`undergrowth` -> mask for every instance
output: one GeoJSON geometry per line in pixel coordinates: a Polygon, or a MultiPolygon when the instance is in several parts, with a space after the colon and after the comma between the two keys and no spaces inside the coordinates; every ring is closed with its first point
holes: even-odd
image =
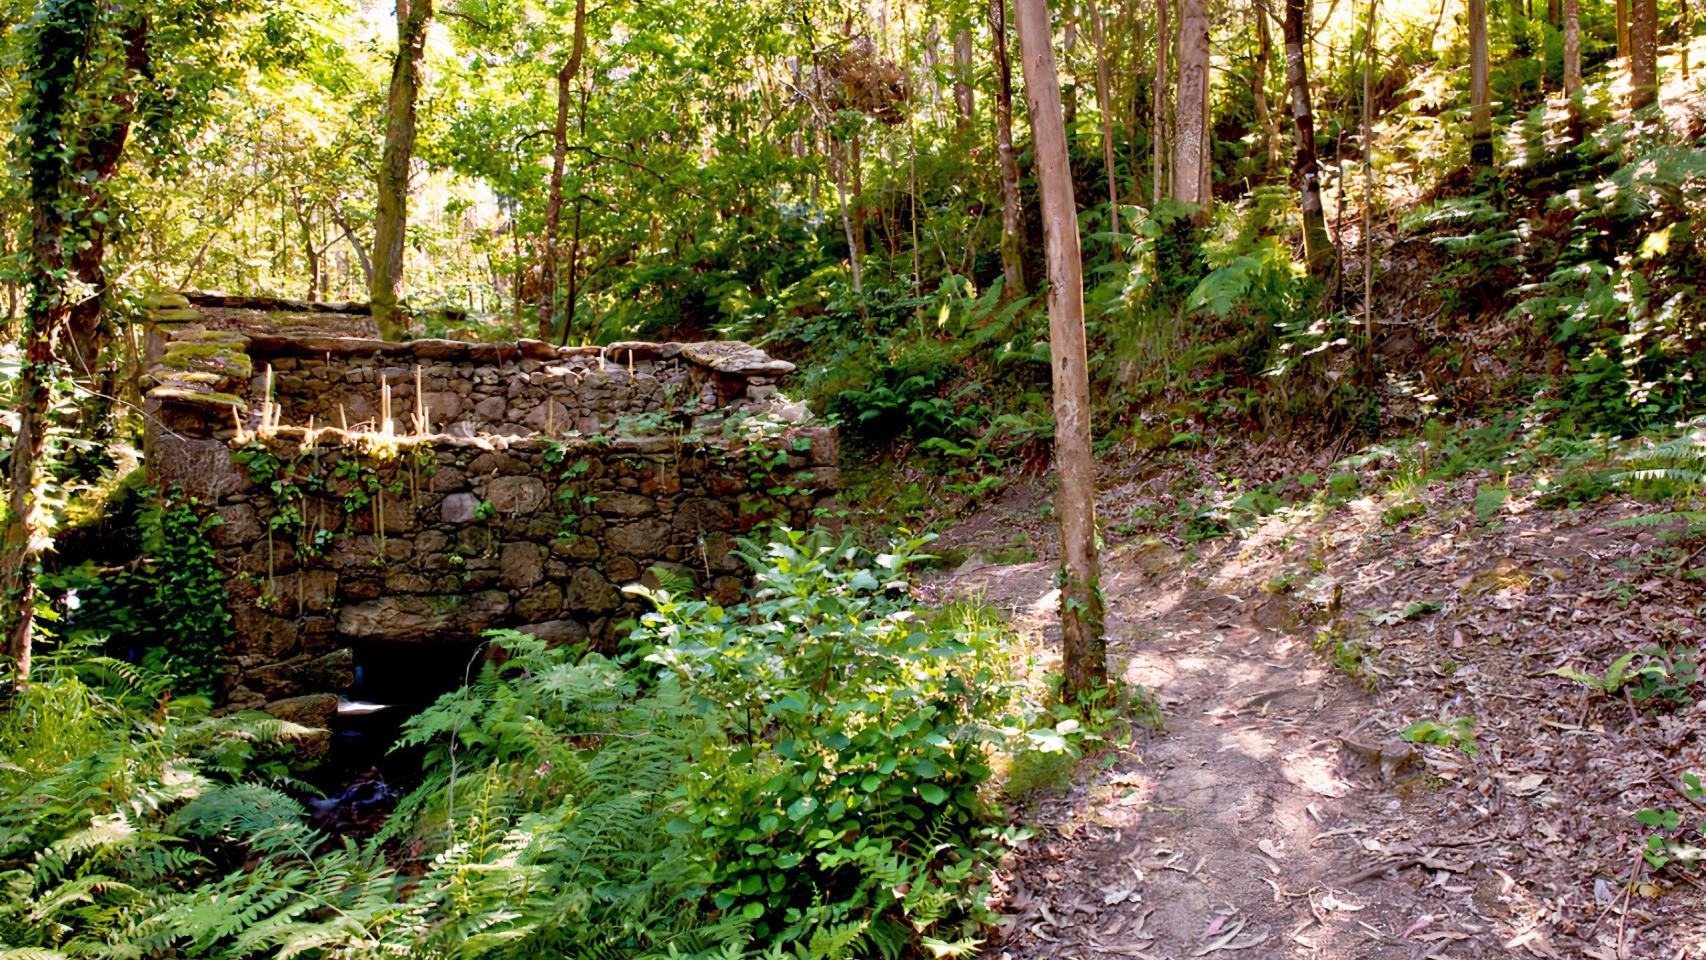
{"type": "Polygon", "coordinates": [[[0,725],[0,867],[0,955],[11,957],[752,957],[825,958],[970,953],[991,918],[984,905],[994,864],[1016,835],[999,813],[995,769],[1009,758],[1074,754],[1095,736],[1075,720],[1060,721],[1012,679],[1010,639],[1000,620],[957,607],[932,617],[913,610],[904,578],[925,540],[910,540],[875,555],[827,533],[788,532],[742,547],[757,579],[745,601],[727,608],[660,586],[622,656],[555,646],[509,630],[487,634],[492,653],[477,678],[407,722],[397,748],[424,750],[423,778],[374,837],[332,836],[314,827],[279,745],[307,731],[261,714],[211,715],[207,700],[173,695],[176,678],[68,646],[47,657],[36,682],[18,692],[0,725]]]}

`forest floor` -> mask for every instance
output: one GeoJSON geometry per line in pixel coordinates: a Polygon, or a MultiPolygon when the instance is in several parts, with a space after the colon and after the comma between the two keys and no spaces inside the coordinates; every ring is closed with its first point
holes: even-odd
{"type": "MultiPolygon", "coordinates": [[[[1487,956],[1706,959],[1706,885],[1673,867],[1656,873],[1638,856],[1647,831],[1633,817],[1644,806],[1701,814],[1680,796],[1682,772],[1706,770],[1706,703],[1605,697],[1545,671],[1566,666],[1598,674],[1619,654],[1651,645],[1698,654],[1706,589],[1680,572],[1700,559],[1663,543],[1656,529],[1618,526],[1616,521],[1657,508],[1618,497],[1573,509],[1541,510],[1516,476],[1495,515],[1476,508],[1488,473],[1425,484],[1397,523],[1376,495],[1281,511],[1228,536],[1194,545],[1163,532],[1109,543],[1103,557],[1111,670],[1159,699],[1166,726],[1087,759],[1067,786],[1026,797],[1016,813],[1035,831],[1000,874],[996,905],[1009,917],[991,957],[1474,958],[1487,956]],[[1408,743],[1396,734],[1414,722],[1473,718],[1472,755],[1457,745],[1408,743]]],[[[1053,649],[1055,563],[1043,483],[1014,487],[936,544],[970,559],[925,581],[925,593],[975,597],[1009,612],[1018,631],[1053,649]],[[1032,546],[1036,559],[1013,555],[1015,538],[1032,546]]],[[[1179,468],[1131,464],[1103,471],[1100,513],[1114,519],[1182,484],[1179,468]]]]}

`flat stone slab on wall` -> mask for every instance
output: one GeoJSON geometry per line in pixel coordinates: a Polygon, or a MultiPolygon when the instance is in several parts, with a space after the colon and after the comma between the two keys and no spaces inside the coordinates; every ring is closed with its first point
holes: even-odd
{"type": "Polygon", "coordinates": [[[802,408],[777,394],[777,379],[793,368],[743,344],[621,344],[599,349],[561,349],[531,340],[501,345],[422,340],[399,345],[366,339],[208,329],[192,304],[161,302],[151,343],[148,460],[156,484],[181,487],[222,517],[210,533],[226,570],[236,632],[223,689],[232,707],[265,706],[291,716],[351,687],[357,661],[370,653],[464,659],[483,630],[510,626],[556,642],[611,643],[617,624],[642,612],[642,601],[620,590],[660,564],[726,602],[738,596],[746,568],[733,551],[736,537],[766,520],[807,527],[838,486],[834,429],[805,422],[802,408]],[[379,383],[390,386],[392,431],[381,424],[379,383]],[[417,391],[428,414],[415,419],[417,391]]]}

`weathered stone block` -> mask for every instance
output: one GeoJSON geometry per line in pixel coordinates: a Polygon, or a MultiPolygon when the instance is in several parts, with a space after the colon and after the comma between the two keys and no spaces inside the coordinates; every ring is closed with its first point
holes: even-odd
{"type": "Polygon", "coordinates": [[[596,570],[586,567],[576,568],[572,575],[565,598],[565,608],[574,612],[603,613],[616,608],[621,603],[621,595],[618,589],[596,570]]]}
{"type": "Polygon", "coordinates": [[[662,555],[664,547],[669,544],[670,526],[661,520],[637,520],[631,523],[616,524],[607,529],[604,535],[612,550],[633,557],[656,557],[662,555]]]}
{"type": "Polygon", "coordinates": [[[543,577],[545,548],[534,542],[509,542],[502,546],[500,564],[500,583],[511,589],[524,590],[538,583],[543,577]]]}
{"type": "Polygon", "coordinates": [[[487,484],[487,498],[500,513],[511,514],[531,513],[543,505],[546,499],[546,489],[543,481],[534,476],[501,476],[487,484]]]}

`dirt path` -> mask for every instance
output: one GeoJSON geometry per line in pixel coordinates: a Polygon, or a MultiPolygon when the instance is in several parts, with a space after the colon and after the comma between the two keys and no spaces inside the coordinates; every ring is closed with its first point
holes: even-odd
{"type": "MultiPolygon", "coordinates": [[[[1016,957],[1123,956],[1165,958],[1200,956],[1371,958],[1424,956],[1427,939],[1399,940],[1417,921],[1430,928],[1431,918],[1409,885],[1381,879],[1365,869],[1380,857],[1360,843],[1394,824],[1398,803],[1376,791],[1383,774],[1377,765],[1345,765],[1342,735],[1354,740],[1366,696],[1346,679],[1330,674],[1312,652],[1282,632],[1240,622],[1241,597],[1159,593],[1134,569],[1115,569],[1108,580],[1112,664],[1122,664],[1123,679],[1154,692],[1166,713],[1166,728],[1105,759],[1064,796],[1042,800],[1029,812],[1040,832],[1008,872],[1007,909],[1014,915],[1007,954],[1016,957]]],[[[1048,630],[1052,563],[1033,563],[968,571],[951,579],[954,591],[977,593],[1012,611],[1021,630],[1048,630]]]]}
{"type": "MultiPolygon", "coordinates": [[[[1395,530],[1366,502],[1193,549],[1133,538],[1104,552],[1111,667],[1158,697],[1167,725],[1083,763],[1066,791],[1028,798],[1020,815],[1035,831],[1002,872],[996,904],[1010,918],[991,956],[1013,959],[1108,957],[1349,960],[1507,957],[1706,960],[1706,902],[1699,880],[1642,866],[1634,810],[1676,801],[1675,771],[1706,767],[1700,736],[1706,708],[1632,716],[1621,702],[1591,699],[1545,670],[1561,663],[1592,664],[1654,639],[1698,637],[1701,588],[1674,579],[1641,581],[1642,607],[1623,606],[1608,578],[1644,579],[1655,549],[1614,522],[1639,507],[1617,502],[1576,514],[1514,513],[1497,529],[1467,527],[1457,518],[1476,494],[1474,485],[1430,491],[1428,518],[1395,530]],[[1473,717],[1481,751],[1408,744],[1394,734],[1412,721],[1449,716],[1473,717]],[[1322,630],[1351,642],[1348,664],[1311,646],[1322,630]]],[[[1009,502],[987,510],[943,541],[973,558],[929,582],[941,594],[974,595],[1007,612],[1041,652],[1056,647],[1052,560],[988,564],[979,555],[1009,556],[1017,527],[1046,559],[1052,546],[1034,503],[1009,502]]]]}

